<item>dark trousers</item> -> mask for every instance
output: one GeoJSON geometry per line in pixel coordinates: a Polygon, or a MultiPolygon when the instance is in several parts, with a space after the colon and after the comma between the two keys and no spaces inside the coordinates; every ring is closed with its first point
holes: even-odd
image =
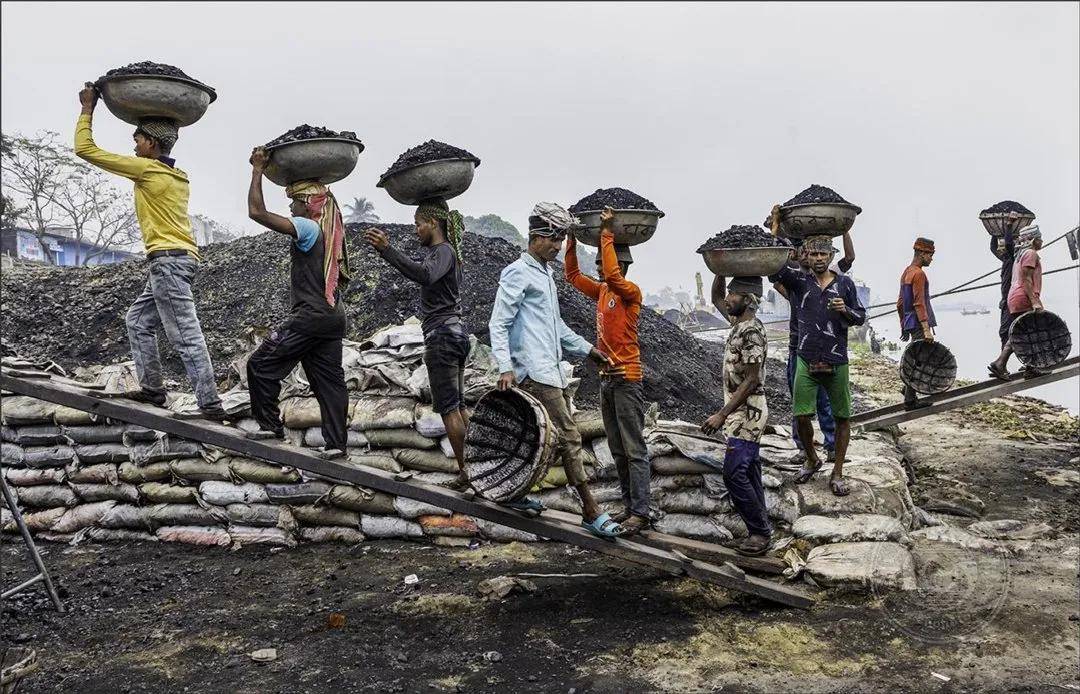
{"type": "MultiPolygon", "coordinates": [[[[824,446],[827,451],[835,451],[835,436],[836,424],[828,394],[824,387],[818,386],[816,408],[818,421],[824,440],[824,446]]],[[[793,393],[794,380],[797,362],[797,353],[790,350],[787,365],[787,381],[789,389],[789,393],[793,393]]],[[[793,417],[791,426],[792,432],[792,438],[800,450],[804,450],[804,446],[798,435],[797,418],[793,417]]]]}
{"type": "Polygon", "coordinates": [[[301,364],[320,407],[323,437],[327,448],[346,449],[348,397],[342,365],[342,337],[321,337],[308,335],[287,327],[274,331],[250,357],[247,366],[248,385],[253,416],[264,430],[281,430],[283,426],[280,418],[279,401],[281,382],[295,367],[297,363],[301,364]]]}
{"type": "Polygon", "coordinates": [[[601,377],[601,410],[609,448],[614,459],[620,482],[623,504],[632,514],[647,518],[649,514],[650,492],[650,463],[644,435],[645,403],[642,383],[638,381],[627,381],[621,378],[605,378],[601,377]]]}
{"type": "Polygon", "coordinates": [[[728,438],[724,464],[723,477],[734,507],[744,522],[750,534],[770,537],[773,532],[768,518],[763,485],[758,443],[734,438],[728,438]]]}

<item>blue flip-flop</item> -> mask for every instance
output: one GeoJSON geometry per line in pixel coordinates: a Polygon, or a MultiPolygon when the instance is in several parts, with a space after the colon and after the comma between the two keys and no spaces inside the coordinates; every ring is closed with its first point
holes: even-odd
{"type": "Polygon", "coordinates": [[[602,539],[611,540],[615,540],[622,531],[621,527],[617,522],[612,519],[608,513],[603,513],[590,523],[583,519],[581,525],[593,535],[602,539]]]}
{"type": "Polygon", "coordinates": [[[529,515],[534,517],[538,516],[548,508],[540,502],[534,499],[525,497],[501,504],[506,507],[529,515]]]}

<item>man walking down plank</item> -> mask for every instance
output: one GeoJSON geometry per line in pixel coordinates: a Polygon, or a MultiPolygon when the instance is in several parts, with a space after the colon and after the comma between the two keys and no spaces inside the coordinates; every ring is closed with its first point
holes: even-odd
{"type": "MultiPolygon", "coordinates": [[[[570,397],[566,390],[568,382],[560,367],[564,351],[570,356],[589,357],[602,366],[613,367],[611,360],[570,329],[561,317],[557,291],[550,263],[554,261],[570,228],[577,225],[577,219],[555,203],[539,203],[530,215],[528,250],[502,271],[489,325],[489,333],[493,354],[501,373],[497,386],[502,391],[516,385],[540,401],[559,434],[557,455],[561,460],[570,484],[575,488],[582,501],[582,526],[595,535],[607,539],[614,539],[621,531],[619,524],[603,513],[589,490],[582,460],[581,436],[571,415],[570,397]]],[[[537,501],[524,499],[507,505],[528,512],[538,512],[544,509],[537,501]]]]}
{"type": "Polygon", "coordinates": [[[365,231],[365,237],[384,259],[407,278],[420,284],[420,311],[425,344],[424,363],[428,372],[434,409],[441,417],[458,463],[459,475],[453,487],[461,491],[469,487],[464,470],[464,441],[469,419],[464,397],[464,371],[470,348],[470,340],[461,318],[460,288],[463,280],[461,244],[464,227],[460,212],[450,210],[445,200],[435,199],[420,203],[414,215],[415,228],[422,248],[423,258],[419,263],[392,246],[389,237],[384,231],[374,228],[365,231]]]}
{"type": "Polygon", "coordinates": [[[118,155],[99,148],[92,137],[92,120],[98,93],[90,82],[79,93],[81,109],[76,128],[74,150],[76,156],[106,171],[130,179],[134,184],[135,210],[149,263],[147,284],[126,314],[126,326],[140,388],[118,395],[135,401],[165,406],[166,397],[156,331],[163,327],[168,340],[180,356],[198,403],[200,418],[222,421],[226,418],[216,386],[213,367],[196,311],[192,288],[198,269],[199,253],[192,234],[188,215],[189,181],[186,173],[175,167],[176,161],[169,156],[178,136],[177,126],[169,120],[144,120],[133,133],[135,156],[118,155]]]}
{"type": "Polygon", "coordinates": [[[600,281],[596,281],[580,272],[576,251],[576,240],[572,234],[568,236],[565,257],[565,278],[577,289],[597,302],[597,345],[611,359],[614,367],[600,367],[601,407],[606,437],[619,475],[624,510],[611,518],[622,526],[624,535],[633,535],[649,525],[650,482],[651,472],[644,432],[646,406],[642,384],[641,356],[638,338],[638,323],[643,296],[638,286],[625,278],[632,259],[628,248],[615,246],[615,213],[608,207],[601,214],[600,254],[598,260],[600,281]]]}
{"type": "Polygon", "coordinates": [[[344,225],[336,200],[325,186],[312,182],[295,183],[286,189],[292,217],[288,218],[267,211],[262,193],[262,177],[270,158],[263,148],[256,148],[251,155],[252,173],[248,196],[249,217],[268,229],[291,237],[290,249],[291,315],[288,321],[270,334],[248,360],[247,375],[253,415],[261,428],[252,438],[284,438],[278,404],[282,380],[300,363],[304,370],[320,409],[324,445],[319,454],[328,459],[346,456],[348,413],[348,396],[342,364],[342,342],[346,329],[346,318],[340,288],[349,278],[348,252],[344,240],[344,225]]]}

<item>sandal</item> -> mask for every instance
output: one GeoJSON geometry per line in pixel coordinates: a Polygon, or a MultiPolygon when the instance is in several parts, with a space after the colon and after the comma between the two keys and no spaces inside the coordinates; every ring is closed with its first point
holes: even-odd
{"type": "Polygon", "coordinates": [[[993,377],[1006,381],[1011,380],[1010,374],[1004,369],[993,362],[988,365],[988,370],[993,377]]]}
{"type": "Polygon", "coordinates": [[[523,513],[532,517],[538,517],[541,513],[547,509],[542,503],[536,500],[525,497],[519,499],[502,503],[503,506],[523,513]]]}
{"type": "Polygon", "coordinates": [[[823,465],[823,461],[819,458],[818,458],[814,467],[810,468],[804,466],[800,471],[798,475],[794,480],[795,484],[804,484],[810,481],[816,473],[820,470],[823,465]]]}
{"type": "Polygon", "coordinates": [[[615,540],[622,532],[621,526],[612,519],[608,513],[603,513],[590,522],[583,519],[580,525],[596,537],[607,540],[615,540]]]}
{"type": "Polygon", "coordinates": [[[841,497],[849,495],[850,491],[843,477],[830,476],[829,485],[831,491],[834,496],[841,497]]]}
{"type": "MultiPolygon", "coordinates": [[[[625,521],[617,521],[620,526],[619,537],[626,537],[634,535],[649,528],[651,524],[649,519],[639,516],[631,514],[625,521]]],[[[612,517],[612,520],[616,520],[616,517],[612,517]]]]}
{"type": "Polygon", "coordinates": [[[624,523],[631,518],[633,514],[628,509],[624,508],[624,509],[612,515],[611,516],[612,520],[620,524],[624,523]]]}
{"type": "Polygon", "coordinates": [[[276,430],[258,429],[260,430],[247,432],[244,435],[245,438],[251,440],[259,440],[284,439],[284,430],[276,430]]]}

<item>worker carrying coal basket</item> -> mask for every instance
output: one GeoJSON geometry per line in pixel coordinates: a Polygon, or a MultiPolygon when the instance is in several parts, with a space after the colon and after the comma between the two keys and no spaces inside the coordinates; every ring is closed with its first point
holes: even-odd
{"type": "Polygon", "coordinates": [[[727,440],[723,477],[733,505],[746,526],[748,536],[733,549],[743,554],[759,557],[768,550],[771,542],[772,530],[767,513],[758,444],[768,420],[768,407],[764,387],[767,350],[767,340],[764,324],[755,316],[764,289],[760,276],[734,277],[726,286],[726,295],[719,301],[724,307],[722,312],[731,325],[725,346],[723,368],[724,406],[706,420],[701,429],[708,435],[723,433],[727,440]]]}
{"type": "Polygon", "coordinates": [[[420,285],[420,313],[425,345],[423,360],[428,372],[434,409],[441,416],[459,467],[459,475],[452,488],[463,490],[469,488],[464,469],[464,440],[469,421],[464,395],[464,374],[466,361],[470,351],[470,339],[462,319],[460,291],[463,280],[462,241],[464,226],[461,213],[450,209],[445,200],[433,199],[420,203],[414,214],[415,229],[421,245],[421,258],[416,261],[391,245],[388,233],[376,228],[366,229],[365,237],[384,259],[404,276],[420,285]]]}
{"type": "Polygon", "coordinates": [[[192,288],[198,270],[199,252],[192,233],[188,212],[189,178],[170,155],[179,135],[177,125],[169,119],[144,119],[133,134],[135,156],[120,155],[100,149],[93,140],[92,121],[99,94],[92,83],[86,83],[79,95],[81,110],[75,133],[74,152],[78,157],[103,170],[126,178],[134,182],[135,210],[149,263],[147,284],[126,313],[126,326],[140,388],[114,395],[163,407],[167,402],[157,338],[157,330],[163,327],[167,338],[180,356],[198,403],[198,417],[218,421],[227,419],[217,390],[212,363],[196,311],[192,288]]]}
{"type": "MultiPolygon", "coordinates": [[[[502,271],[489,323],[489,332],[492,351],[501,373],[496,386],[502,391],[516,386],[529,393],[542,404],[559,435],[556,454],[560,458],[570,484],[575,488],[582,502],[582,526],[598,537],[612,539],[620,534],[621,526],[606,513],[602,513],[589,488],[582,460],[582,439],[571,413],[571,396],[567,391],[568,381],[560,366],[564,356],[588,357],[604,368],[615,368],[611,359],[574,332],[561,318],[557,290],[550,263],[555,260],[570,229],[579,225],[579,220],[555,203],[538,203],[529,219],[529,237],[527,251],[502,271]]],[[[506,505],[527,512],[539,512],[545,509],[537,500],[524,498],[506,505]]]]}
{"type": "MultiPolygon", "coordinates": [[[[1041,295],[1043,271],[1039,251],[1042,247],[1042,236],[1039,226],[1033,224],[1022,229],[1017,233],[1016,255],[1011,275],[1011,285],[1006,299],[1009,316],[1003,328],[1005,335],[1009,335],[1013,323],[1020,316],[1030,311],[1040,312],[1044,310],[1041,295]]],[[[990,363],[988,367],[991,375],[1002,380],[1010,380],[1008,369],[1008,362],[1014,352],[1010,341],[1006,341],[997,359],[990,363]]],[[[1037,369],[1028,365],[1024,370],[1032,376],[1042,373],[1037,369]]]]}
{"type": "MultiPolygon", "coordinates": [[[[932,240],[920,237],[916,239],[913,246],[914,254],[911,262],[901,275],[899,294],[896,305],[901,331],[901,341],[927,341],[931,342],[935,340],[933,328],[937,325],[935,315],[931,303],[929,284],[924,268],[931,264],[935,253],[935,245],[932,240]]],[[[918,405],[917,394],[912,386],[905,384],[903,393],[906,408],[911,409],[918,405]]]]}
{"type": "Polygon", "coordinates": [[[625,277],[633,259],[627,246],[615,244],[615,214],[609,207],[601,213],[600,253],[597,260],[599,282],[580,272],[576,251],[576,240],[572,233],[568,236],[565,257],[565,278],[579,291],[596,301],[597,347],[610,358],[615,366],[600,368],[601,411],[606,435],[619,477],[624,509],[612,517],[622,528],[625,535],[633,535],[650,524],[650,487],[651,471],[644,431],[646,405],[642,382],[641,354],[638,337],[638,324],[643,298],[640,288],[625,277]]]}
{"type": "Polygon", "coordinates": [[[805,239],[804,246],[810,269],[808,273],[786,265],[768,281],[782,284],[793,305],[799,304],[799,339],[796,368],[793,384],[793,412],[797,420],[799,436],[806,453],[806,462],[794,482],[800,484],[808,483],[823,465],[814,447],[812,420],[816,410],[818,387],[826,389],[836,424],[836,456],[828,486],[834,495],[847,496],[849,489],[843,477],[843,466],[850,438],[851,400],[847,343],[849,326],[865,324],[866,318],[865,308],[859,303],[854,283],[848,276],[831,271],[830,265],[837,252],[829,236],[816,236],[805,239]]]}
{"type": "Polygon", "coordinates": [[[290,237],[290,271],[291,313],[287,322],[270,333],[247,361],[247,374],[252,413],[260,428],[250,438],[284,438],[279,406],[281,383],[298,364],[302,365],[320,410],[324,445],[318,452],[321,457],[331,459],[346,456],[348,412],[349,401],[342,363],[342,343],[346,330],[346,317],[341,291],[349,278],[349,259],[344,237],[344,224],[338,203],[327,187],[315,182],[297,182],[286,188],[291,216],[285,217],[268,211],[263,198],[262,179],[270,157],[263,148],[256,148],[251,155],[252,175],[248,196],[248,217],[267,228],[290,237]]]}

